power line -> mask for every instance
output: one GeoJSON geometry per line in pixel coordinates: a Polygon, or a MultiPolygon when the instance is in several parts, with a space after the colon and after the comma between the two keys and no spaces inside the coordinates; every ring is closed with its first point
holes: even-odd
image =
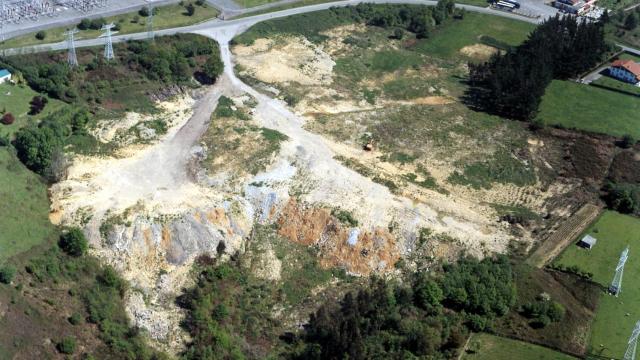
{"type": "Polygon", "coordinates": [[[624,355],[623,360],[635,360],[636,356],[637,343],[638,337],[640,334],[640,321],[636,322],[636,323],[631,335],[628,341],[628,345],[626,351],[624,355]]]}
{"type": "Polygon", "coordinates": [[[108,60],[110,60],[114,59],[114,54],[112,42],[112,34],[111,29],[116,26],[113,23],[105,25],[100,29],[107,32],[102,35],[106,37],[106,41],[104,53],[104,58],[108,60]]]}
{"type": "Polygon", "coordinates": [[[68,57],[67,60],[68,64],[72,67],[78,66],[78,62],[76,54],[75,44],[74,37],[75,34],[78,33],[78,29],[74,28],[64,33],[67,38],[68,57]]]}
{"type": "Polygon", "coordinates": [[[154,9],[152,6],[149,10],[149,15],[147,21],[147,27],[148,35],[148,39],[153,40],[155,36],[153,28],[153,21],[154,13],[154,9]]]}
{"type": "Polygon", "coordinates": [[[620,256],[618,264],[615,270],[615,274],[612,282],[608,290],[617,297],[621,291],[621,282],[622,280],[624,267],[628,257],[629,248],[628,247],[623,250],[620,256]]]}

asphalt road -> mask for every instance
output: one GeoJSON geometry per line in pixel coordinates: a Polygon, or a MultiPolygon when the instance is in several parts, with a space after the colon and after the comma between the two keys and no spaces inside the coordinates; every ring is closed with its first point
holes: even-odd
{"type": "MultiPolygon", "coordinates": [[[[172,35],[178,33],[190,33],[209,30],[220,30],[235,34],[242,32],[255,24],[266,20],[285,17],[293,15],[323,10],[333,7],[353,6],[363,2],[382,4],[409,4],[435,6],[438,2],[434,0],[346,0],[300,7],[232,20],[222,20],[216,19],[190,26],[155,31],[155,36],[172,35]]],[[[543,18],[534,19],[494,9],[456,3],[456,7],[478,13],[494,15],[535,24],[540,22],[543,18]]],[[[60,43],[36,45],[20,48],[8,49],[1,52],[3,56],[60,50],[66,49],[66,42],[58,42],[60,43]]],[[[139,40],[147,38],[148,32],[122,35],[113,36],[113,42],[121,42],[129,40],[139,40]]],[[[104,38],[96,38],[76,41],[76,47],[87,47],[104,45],[104,38]]]]}

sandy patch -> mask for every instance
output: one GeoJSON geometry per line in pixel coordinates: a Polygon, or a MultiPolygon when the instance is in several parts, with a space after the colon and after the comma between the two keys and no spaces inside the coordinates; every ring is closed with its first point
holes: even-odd
{"type": "Polygon", "coordinates": [[[460,49],[460,53],[464,55],[472,58],[483,59],[487,59],[493,54],[498,52],[499,50],[493,47],[487,45],[481,44],[475,44],[473,45],[469,45],[464,47],[460,49]]]}
{"type": "Polygon", "coordinates": [[[249,75],[263,82],[270,83],[281,83],[294,82],[304,85],[327,85],[332,83],[332,73],[335,63],[330,56],[320,48],[303,37],[287,37],[276,39],[257,39],[252,46],[237,45],[233,48],[238,64],[246,70],[249,75]]]}

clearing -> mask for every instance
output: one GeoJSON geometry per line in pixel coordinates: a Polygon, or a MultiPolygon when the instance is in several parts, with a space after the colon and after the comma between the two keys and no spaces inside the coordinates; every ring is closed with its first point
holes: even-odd
{"type": "Polygon", "coordinates": [[[555,264],[567,267],[575,266],[579,269],[593,274],[593,280],[606,288],[611,283],[620,254],[628,245],[630,249],[629,258],[626,264],[622,286],[622,291],[618,297],[611,296],[603,292],[592,329],[590,343],[590,354],[612,358],[621,358],[625,352],[628,338],[637,320],[640,309],[640,289],[634,285],[635,280],[640,273],[640,261],[636,251],[640,246],[637,235],[640,230],[640,219],[610,211],[606,211],[601,216],[584,234],[589,234],[599,239],[593,249],[589,250],[572,245],[556,260],[555,264]]]}
{"type": "Polygon", "coordinates": [[[461,358],[465,360],[510,360],[514,359],[525,360],[573,360],[578,359],[571,356],[540,346],[483,333],[479,333],[472,335],[467,346],[467,351],[461,358]],[[470,349],[473,349],[471,353],[470,349]]]}

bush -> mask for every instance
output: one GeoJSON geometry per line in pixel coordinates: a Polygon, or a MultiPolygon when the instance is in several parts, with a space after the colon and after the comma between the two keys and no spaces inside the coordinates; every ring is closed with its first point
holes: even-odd
{"type": "Polygon", "coordinates": [[[73,313],[68,319],[69,323],[70,323],[73,325],[77,325],[82,323],[84,319],[83,318],[79,313],[73,313]]]}
{"type": "Polygon", "coordinates": [[[9,284],[10,284],[14,277],[16,272],[16,270],[13,266],[9,265],[5,265],[5,266],[0,267],[0,283],[9,284]]]}
{"type": "Polygon", "coordinates": [[[76,341],[74,337],[65,337],[59,342],[58,343],[56,347],[60,353],[70,355],[74,353],[76,348],[76,341]]]}
{"type": "Polygon", "coordinates": [[[139,10],[138,14],[143,17],[148,17],[150,15],[150,11],[148,7],[146,5],[139,10]]]}
{"type": "Polygon", "coordinates": [[[44,31],[38,31],[35,36],[36,39],[39,40],[44,40],[46,37],[46,32],[44,31]]]}
{"type": "Polygon", "coordinates": [[[30,104],[30,108],[29,115],[36,115],[40,113],[44,108],[48,102],[48,98],[41,96],[34,96],[31,101],[30,104]]]}
{"type": "Polygon", "coordinates": [[[189,16],[193,16],[195,13],[195,7],[194,5],[190,3],[185,7],[186,11],[186,15],[189,16]]]}
{"type": "Polygon", "coordinates": [[[10,125],[14,123],[15,122],[15,118],[13,114],[11,113],[5,113],[0,120],[1,123],[5,125],[10,125]]]}
{"type": "Polygon", "coordinates": [[[60,248],[69,255],[78,257],[83,255],[86,251],[88,247],[87,241],[82,231],[78,228],[71,228],[69,231],[61,235],[59,243],[60,248]]]}

